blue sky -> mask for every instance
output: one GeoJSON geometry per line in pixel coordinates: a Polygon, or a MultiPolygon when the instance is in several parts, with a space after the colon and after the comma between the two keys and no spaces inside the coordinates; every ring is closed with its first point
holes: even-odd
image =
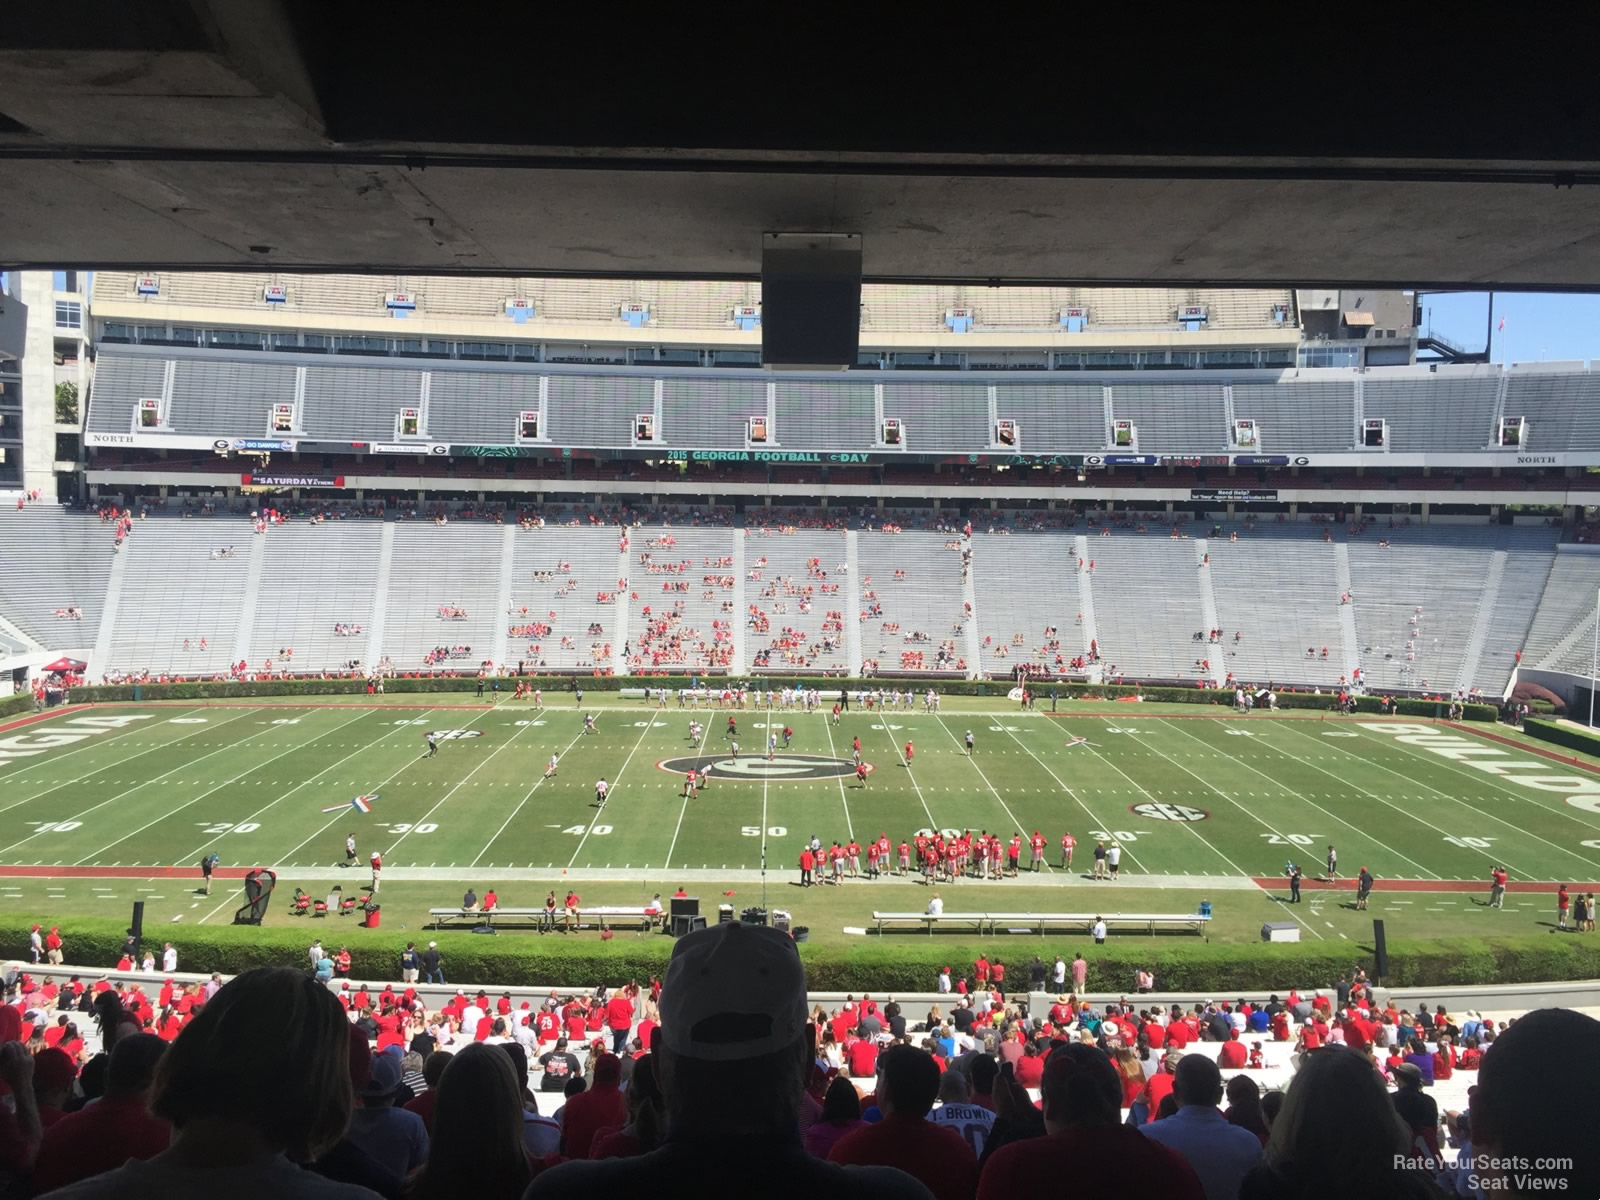
{"type": "MultiPolygon", "coordinates": [[[[1493,359],[1494,363],[1600,359],[1600,295],[1495,292],[1493,310],[1493,359]],[[1504,331],[1497,329],[1502,316],[1506,322],[1504,331]]],[[[1423,325],[1473,350],[1483,345],[1488,293],[1460,293],[1447,295],[1431,294],[1422,297],[1423,325]]]]}

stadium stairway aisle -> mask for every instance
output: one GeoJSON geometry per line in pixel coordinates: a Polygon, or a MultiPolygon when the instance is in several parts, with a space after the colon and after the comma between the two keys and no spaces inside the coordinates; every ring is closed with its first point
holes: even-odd
{"type": "Polygon", "coordinates": [[[236,634],[234,639],[232,661],[252,662],[252,636],[259,606],[260,588],[266,555],[267,537],[257,537],[252,541],[247,568],[245,590],[236,634]]]}
{"type": "Polygon", "coordinates": [[[90,655],[87,675],[88,679],[98,679],[109,670],[109,660],[121,602],[127,559],[125,555],[118,553],[113,557],[97,634],[93,649],[90,655]]]}
{"type": "MultiPolygon", "coordinates": [[[[1208,565],[1209,553],[1209,539],[1195,539],[1195,562],[1203,619],[1207,630],[1222,628],[1218,618],[1216,599],[1211,573],[1208,565]]],[[[1223,654],[1212,655],[1210,672],[1212,682],[1220,688],[1226,679],[1227,671],[1223,654]]]]}
{"type": "Polygon", "coordinates": [[[846,533],[847,591],[847,602],[844,607],[848,670],[851,675],[860,675],[863,657],[862,650],[861,622],[855,618],[861,609],[859,578],[858,534],[853,530],[846,533]]]}
{"type": "Polygon", "coordinates": [[[516,543],[518,528],[515,524],[505,526],[502,531],[502,544],[497,611],[501,616],[496,626],[493,644],[492,661],[497,664],[506,664],[508,656],[516,543]]]}
{"type": "Polygon", "coordinates": [[[373,591],[372,605],[367,628],[366,662],[374,668],[384,660],[384,641],[389,589],[392,568],[395,532],[395,524],[386,520],[383,525],[379,555],[378,572],[373,591]]]}
{"type": "Polygon", "coordinates": [[[730,669],[733,674],[741,675],[746,672],[749,659],[749,614],[746,595],[746,583],[748,531],[735,530],[733,541],[733,605],[736,616],[733,625],[733,656],[730,669]]]}
{"type": "MultiPolygon", "coordinates": [[[[622,591],[613,604],[613,643],[614,651],[612,661],[616,675],[625,675],[631,672],[630,659],[624,648],[630,648],[630,614],[631,606],[627,592],[622,591]]],[[[637,587],[636,572],[630,569],[630,555],[628,549],[623,548],[623,537],[619,536],[616,575],[619,580],[626,580],[629,591],[637,587]]]]}
{"type": "Polygon", "coordinates": [[[967,542],[972,554],[971,564],[965,572],[962,583],[963,602],[969,617],[966,622],[966,661],[976,670],[982,663],[982,641],[979,630],[979,617],[975,581],[978,566],[976,556],[976,540],[968,537],[967,542]]]}
{"type": "Polygon", "coordinates": [[[1478,673],[1480,660],[1496,607],[1508,557],[1506,550],[1495,550],[1492,554],[1482,593],[1479,600],[1472,627],[1453,690],[1457,692],[1469,689],[1478,673]]]}
{"type": "MultiPolygon", "coordinates": [[[[1098,636],[1092,585],[1092,575],[1086,571],[1078,571],[1077,578],[1079,609],[1082,613],[1081,648],[1084,655],[1088,655],[1091,642],[1098,642],[1098,636]]],[[[1075,557],[1087,560],[1088,540],[1085,535],[1077,535],[1071,542],[1075,557]]],[[[1096,664],[1090,663],[1090,670],[1098,675],[1099,669],[1096,664]]],[[[1072,570],[1075,564],[1070,560],[1065,569],[1072,570]]]]}
{"type": "MultiPolygon", "coordinates": [[[[1357,630],[1353,603],[1338,605],[1343,673],[1346,679],[1355,679],[1355,671],[1360,667],[1360,643],[1357,630]]],[[[1335,583],[1340,596],[1351,593],[1352,585],[1348,543],[1340,542],[1334,546],[1335,564],[1335,583]]]]}

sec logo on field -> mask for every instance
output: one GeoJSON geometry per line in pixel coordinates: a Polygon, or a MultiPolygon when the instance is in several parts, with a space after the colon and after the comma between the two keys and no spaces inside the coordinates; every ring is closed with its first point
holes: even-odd
{"type": "Polygon", "coordinates": [[[783,782],[853,777],[856,770],[854,762],[825,756],[802,754],[780,754],[770,762],[764,755],[752,754],[736,758],[726,755],[699,755],[670,758],[657,763],[657,769],[685,776],[691,769],[703,775],[709,772],[715,777],[754,780],[774,780],[783,782]]]}
{"type": "Polygon", "coordinates": [[[482,737],[483,733],[479,730],[441,730],[433,731],[427,735],[440,740],[450,740],[482,737]]]}
{"type": "Polygon", "coordinates": [[[1184,822],[1196,822],[1208,819],[1210,815],[1207,811],[1191,807],[1160,802],[1145,802],[1130,806],[1130,811],[1139,816],[1158,820],[1184,822]]]}

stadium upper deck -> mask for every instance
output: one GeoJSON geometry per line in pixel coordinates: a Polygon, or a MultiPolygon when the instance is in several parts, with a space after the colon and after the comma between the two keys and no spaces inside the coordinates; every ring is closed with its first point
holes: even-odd
{"type": "MultiPolygon", "coordinates": [[[[92,291],[95,315],[110,322],[174,320],[189,324],[220,319],[266,330],[292,328],[398,331],[406,335],[446,332],[518,341],[581,340],[622,343],[653,340],[760,346],[760,283],[308,274],[190,273],[137,274],[111,271],[97,273],[92,291]]],[[[1146,344],[1180,334],[1192,345],[1294,345],[1299,337],[1289,290],[923,287],[867,284],[862,290],[862,345],[939,344],[1042,346],[1061,340],[1146,344]]]]}

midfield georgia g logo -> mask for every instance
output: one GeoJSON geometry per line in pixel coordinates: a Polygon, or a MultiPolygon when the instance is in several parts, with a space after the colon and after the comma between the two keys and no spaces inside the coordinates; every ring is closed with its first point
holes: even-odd
{"type": "Polygon", "coordinates": [[[854,763],[848,760],[816,755],[782,753],[770,762],[764,754],[753,753],[735,758],[729,755],[700,755],[670,758],[657,763],[657,769],[685,776],[691,769],[704,776],[708,771],[713,777],[754,780],[797,781],[853,777],[856,770],[854,763]]]}

